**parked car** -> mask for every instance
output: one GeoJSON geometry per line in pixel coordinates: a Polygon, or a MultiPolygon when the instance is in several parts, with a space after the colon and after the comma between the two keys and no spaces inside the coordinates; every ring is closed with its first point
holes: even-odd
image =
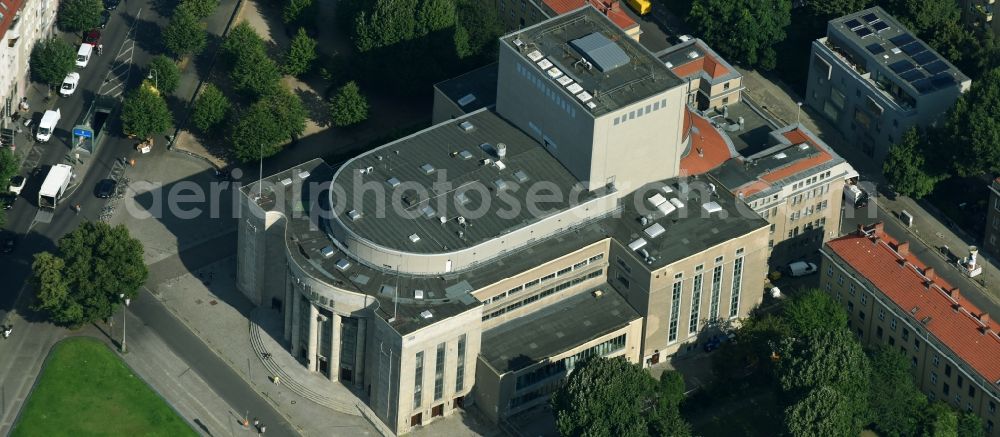
{"type": "Polygon", "coordinates": [[[107,199],[114,195],[117,184],[116,180],[110,179],[104,179],[99,182],[95,188],[95,196],[99,198],[107,199]]]}
{"type": "Polygon", "coordinates": [[[104,0],[104,5],[107,11],[118,9],[116,8],[120,5],[120,0],[104,0]]]}
{"type": "Polygon", "coordinates": [[[817,272],[818,268],[815,264],[803,261],[799,261],[788,264],[789,273],[793,277],[799,277],[811,274],[817,272]]]}
{"type": "Polygon", "coordinates": [[[683,43],[691,40],[694,38],[690,35],[681,35],[677,37],[679,43],[683,43]]]}
{"type": "Polygon", "coordinates": [[[25,186],[26,182],[26,178],[20,175],[16,175],[10,178],[9,192],[15,195],[19,195],[25,186]]]}
{"type": "Polygon", "coordinates": [[[107,28],[106,27],[111,17],[111,12],[107,10],[106,10],[101,13],[100,23],[99,25],[101,29],[107,28]]]}
{"type": "Polygon", "coordinates": [[[83,43],[91,45],[95,47],[99,45],[102,36],[101,31],[96,29],[93,29],[85,33],[83,43]]]}
{"type": "Polygon", "coordinates": [[[76,90],[78,86],[80,78],[80,74],[76,72],[70,72],[64,79],[60,88],[59,92],[63,97],[67,97],[72,95],[76,90]]]}

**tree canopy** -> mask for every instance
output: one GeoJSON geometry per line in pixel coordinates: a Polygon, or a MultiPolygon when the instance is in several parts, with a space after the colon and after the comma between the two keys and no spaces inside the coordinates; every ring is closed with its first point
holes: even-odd
{"type": "Polygon", "coordinates": [[[995,117],[1000,111],[1000,67],[987,72],[979,81],[974,81],[969,91],[962,95],[948,113],[945,120],[943,136],[951,143],[946,146],[953,154],[951,161],[957,174],[967,176],[1000,172],[1000,123],[996,123],[995,117]]]}
{"type": "Polygon", "coordinates": [[[849,436],[858,435],[861,429],[852,417],[854,410],[850,404],[851,400],[839,391],[828,386],[822,386],[809,391],[805,397],[788,408],[786,412],[786,424],[791,435],[797,437],[828,436],[849,436]]]}
{"type": "Polygon", "coordinates": [[[83,222],[79,227],[59,240],[56,253],[44,252],[35,255],[33,266],[33,285],[37,287],[38,301],[37,309],[47,312],[54,322],[74,327],[110,317],[122,302],[119,293],[130,299],[135,298],[139,288],[146,280],[148,272],[143,260],[143,247],[139,241],[131,237],[127,229],[122,224],[114,227],[102,222],[83,222]]]}
{"type": "Polygon", "coordinates": [[[147,69],[147,77],[152,75],[156,88],[165,93],[171,93],[176,90],[180,79],[180,72],[175,62],[169,58],[163,55],[159,55],[152,58],[147,69]]]}
{"type": "Polygon", "coordinates": [[[75,50],[63,39],[53,37],[39,42],[33,47],[30,58],[31,73],[34,80],[51,85],[60,84],[67,74],[73,71],[75,67],[75,50]]]}
{"type": "Polygon", "coordinates": [[[222,53],[230,63],[235,63],[239,57],[252,51],[263,49],[264,45],[263,39],[259,36],[250,24],[245,21],[241,21],[229,31],[224,40],[222,46],[222,53]]]}
{"type": "Polygon", "coordinates": [[[129,93],[123,103],[121,117],[124,133],[141,138],[149,138],[156,134],[162,134],[172,127],[172,115],[162,95],[149,82],[145,82],[129,93]]]}
{"type": "Polygon", "coordinates": [[[308,36],[304,28],[300,27],[290,43],[288,50],[284,56],[283,71],[287,74],[297,76],[307,72],[311,69],[313,63],[317,57],[316,49],[317,45],[316,41],[308,36]]]}
{"type": "Polygon", "coordinates": [[[869,403],[874,424],[882,435],[898,436],[903,435],[915,435],[919,425],[919,417],[913,413],[923,410],[927,404],[927,399],[915,386],[906,357],[898,350],[885,346],[875,348],[871,355],[871,377],[869,403]]]}
{"type": "Polygon", "coordinates": [[[355,82],[351,81],[340,88],[331,100],[330,107],[331,118],[334,125],[342,127],[357,124],[367,119],[368,115],[368,104],[366,99],[355,82]]]}
{"type": "Polygon", "coordinates": [[[241,115],[233,130],[231,139],[234,155],[241,161],[253,161],[263,157],[272,156],[280,151],[288,140],[302,133],[305,126],[306,112],[299,98],[286,89],[280,87],[254,104],[241,115]]]}
{"type": "Polygon", "coordinates": [[[60,2],[57,20],[58,27],[62,30],[68,32],[78,32],[88,30],[99,26],[102,12],[104,11],[104,5],[102,0],[63,0],[60,2]]]}
{"type": "Polygon", "coordinates": [[[791,20],[791,0],[694,0],[687,20],[708,44],[730,61],[750,67],[759,67],[765,70],[773,69],[776,65],[777,57],[773,46],[785,39],[785,31],[791,20]]]}
{"type": "Polygon", "coordinates": [[[189,11],[192,12],[195,17],[199,19],[204,19],[212,15],[219,4],[219,0],[184,0],[182,2],[189,11]]]}
{"type": "Polygon", "coordinates": [[[168,24],[163,28],[162,35],[164,44],[168,51],[177,56],[182,56],[190,54],[196,54],[203,50],[207,42],[207,34],[200,21],[193,3],[181,3],[174,11],[168,24]]]}
{"type": "Polygon", "coordinates": [[[263,39],[246,22],[242,22],[231,30],[224,43],[222,49],[224,56],[233,64],[229,75],[233,82],[234,89],[256,99],[270,93],[280,85],[281,73],[279,66],[268,56],[263,39]]]}
{"type": "Polygon", "coordinates": [[[284,7],[282,9],[282,19],[285,24],[290,24],[298,21],[306,15],[311,15],[309,14],[315,5],[314,0],[286,0],[284,7]]]}
{"type": "Polygon", "coordinates": [[[899,143],[893,144],[890,148],[889,153],[883,165],[883,171],[888,183],[892,184],[897,192],[903,195],[919,199],[931,193],[940,178],[929,174],[925,160],[927,138],[916,129],[915,127],[905,132],[899,143]]]}
{"type": "Polygon", "coordinates": [[[786,302],[783,309],[783,318],[788,325],[791,332],[800,333],[806,333],[816,331],[829,331],[842,329],[847,326],[848,317],[841,305],[826,293],[818,289],[811,289],[786,302]]]}
{"type": "Polygon", "coordinates": [[[687,424],[680,418],[675,401],[684,394],[676,395],[676,378],[671,375],[662,388],[640,365],[631,363],[620,357],[610,358],[598,357],[586,361],[575,369],[560,388],[553,395],[551,402],[560,434],[564,436],[645,436],[658,429],[664,435],[681,436],[690,434],[687,424]]]}
{"type": "Polygon", "coordinates": [[[192,106],[191,119],[192,123],[201,131],[207,133],[214,127],[224,120],[231,107],[229,99],[214,85],[210,83],[206,83],[192,106]]]}

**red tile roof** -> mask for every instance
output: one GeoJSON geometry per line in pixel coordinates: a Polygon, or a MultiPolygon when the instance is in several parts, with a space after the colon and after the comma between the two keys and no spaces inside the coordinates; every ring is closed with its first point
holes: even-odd
{"type": "Polygon", "coordinates": [[[604,5],[605,1],[599,0],[543,0],[543,3],[556,13],[560,15],[577,9],[588,4],[592,5],[599,11],[603,12],[617,25],[624,30],[628,30],[638,25],[628,14],[621,9],[622,7],[618,1],[609,2],[611,7],[604,5]]]}
{"type": "Polygon", "coordinates": [[[721,133],[706,119],[685,109],[684,119],[686,128],[684,136],[686,137],[690,131],[690,126],[696,127],[699,133],[690,135],[692,144],[689,153],[681,159],[680,167],[682,171],[689,175],[695,175],[705,173],[719,166],[731,157],[730,150],[721,133]]]}
{"type": "Polygon", "coordinates": [[[912,255],[901,256],[895,249],[899,243],[878,230],[881,224],[876,224],[875,228],[865,236],[857,233],[827,242],[827,247],[835,253],[861,275],[866,278],[905,313],[911,313],[915,325],[921,325],[956,355],[992,384],[1000,380],[1000,339],[997,335],[1000,325],[986,317],[985,324],[977,317],[982,313],[977,307],[959,297],[956,302],[946,290],[955,290],[946,282],[935,277],[929,288],[923,273],[927,267],[912,255]],[[961,304],[957,311],[952,306],[956,303],[961,304]],[[921,321],[930,318],[926,324],[921,321]]]}
{"type": "Polygon", "coordinates": [[[714,79],[728,74],[729,70],[707,53],[702,57],[692,61],[672,68],[673,72],[681,78],[691,76],[702,70],[714,79]]]}

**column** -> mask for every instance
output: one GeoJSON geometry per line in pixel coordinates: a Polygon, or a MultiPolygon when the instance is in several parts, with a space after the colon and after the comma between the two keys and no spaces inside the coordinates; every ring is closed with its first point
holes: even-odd
{"type": "Polygon", "coordinates": [[[293,288],[292,292],[293,294],[292,319],[291,328],[291,353],[297,360],[300,355],[300,347],[301,341],[300,337],[301,327],[301,303],[302,297],[300,291],[293,288]]]}
{"type": "Polygon", "coordinates": [[[342,331],[342,325],[341,316],[333,312],[330,322],[332,325],[330,343],[331,341],[330,356],[330,366],[329,379],[336,382],[339,378],[340,364],[340,347],[342,331]]]}
{"type": "Polygon", "coordinates": [[[316,307],[309,301],[309,336],[307,340],[307,349],[308,369],[312,372],[316,372],[318,367],[317,351],[318,329],[318,319],[319,313],[316,307]]]}
{"type": "Polygon", "coordinates": [[[364,358],[366,342],[366,318],[358,318],[357,340],[355,358],[354,380],[355,386],[362,387],[364,382],[364,368],[365,362],[364,358]]]}
{"type": "Polygon", "coordinates": [[[286,275],[286,281],[285,296],[282,303],[282,307],[284,318],[284,340],[288,343],[291,339],[291,329],[293,325],[293,314],[297,307],[297,306],[293,304],[293,293],[298,294],[294,291],[294,287],[291,281],[291,276],[286,275]]]}

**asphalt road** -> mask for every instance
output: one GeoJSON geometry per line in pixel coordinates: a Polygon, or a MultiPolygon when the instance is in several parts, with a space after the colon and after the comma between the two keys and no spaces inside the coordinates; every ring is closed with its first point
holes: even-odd
{"type": "MultiPolygon", "coordinates": [[[[120,5],[102,35],[103,55],[94,55],[87,67],[81,69],[81,81],[74,95],[62,99],[56,92],[40,107],[34,102],[32,109],[36,125],[45,109],[58,107],[63,115],[49,143],[35,145],[21,172],[29,176],[27,185],[7,217],[7,229],[18,236],[18,245],[14,252],[0,258],[0,321],[6,321],[8,312],[17,305],[19,312],[32,326],[18,326],[16,331],[29,335],[43,335],[40,331],[62,329],[38,322],[26,306],[33,296],[18,296],[27,286],[33,254],[54,249],[59,238],[74,229],[85,220],[96,221],[107,201],[94,197],[93,190],[99,180],[107,178],[119,156],[134,156],[134,141],[122,136],[117,110],[106,125],[107,134],[88,166],[87,172],[74,181],[76,188],[64,198],[49,219],[38,221],[37,194],[48,167],[58,163],[66,163],[70,156],[71,131],[98,92],[102,91],[112,96],[138,85],[144,73],[141,67],[147,64],[151,56],[145,49],[159,45],[158,27],[167,23],[150,8],[151,2],[134,0],[120,5]],[[72,206],[80,204],[80,213],[73,211],[72,206]],[[32,174],[36,165],[44,170],[32,174]],[[137,41],[134,45],[125,41],[132,38],[137,41]]],[[[296,435],[291,426],[230,367],[166,310],[155,298],[145,293],[145,297],[136,300],[130,309],[131,313],[156,332],[190,367],[201,375],[223,399],[236,408],[249,408],[268,425],[270,435],[296,435]]],[[[16,138],[15,143],[27,146],[25,133],[16,138]]],[[[198,245],[185,252],[194,252],[211,248],[198,245]]],[[[76,45],[79,41],[70,36],[65,36],[76,45]]]]}

